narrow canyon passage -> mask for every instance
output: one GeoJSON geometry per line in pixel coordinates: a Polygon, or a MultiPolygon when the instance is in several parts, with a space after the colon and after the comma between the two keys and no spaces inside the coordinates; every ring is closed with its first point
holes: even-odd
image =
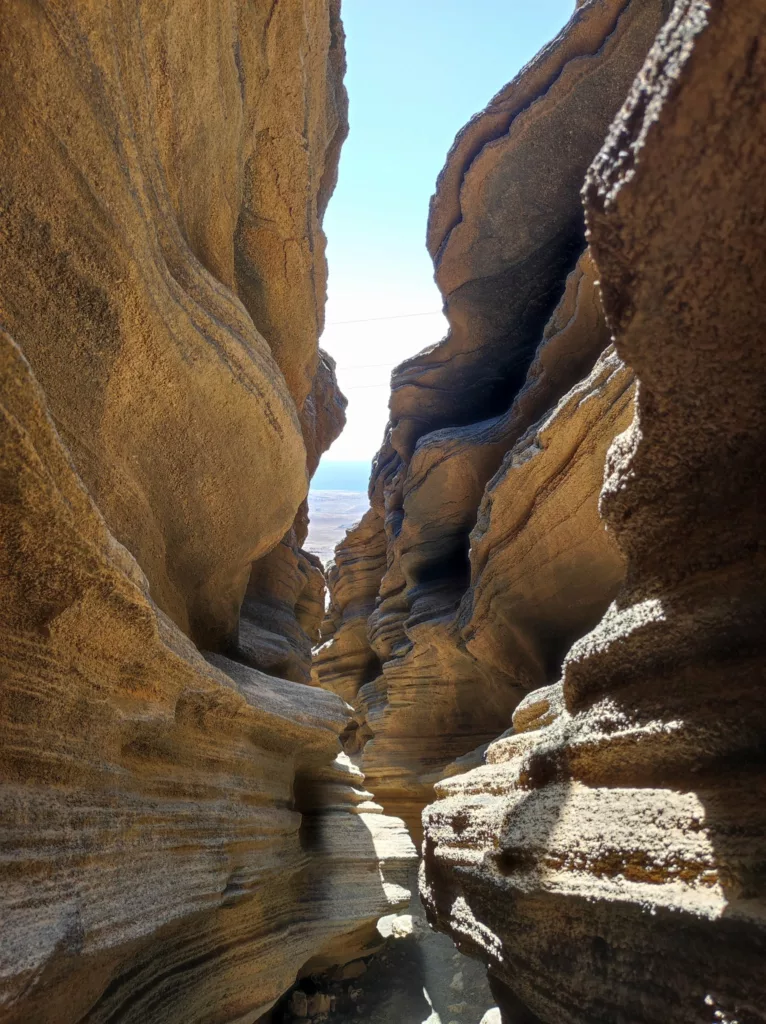
{"type": "Polygon", "coordinates": [[[392,368],[386,428],[364,494],[308,490],[347,419],[337,362],[322,346],[328,273],[323,226],[350,122],[341,0],[106,1],[8,0],[0,11],[0,450],[0,1024],[766,1024],[766,702],[764,698],[766,321],[766,7],[751,0],[579,0],[562,30],[457,132],[431,198],[426,242],[447,325],[445,337],[392,368]]]}

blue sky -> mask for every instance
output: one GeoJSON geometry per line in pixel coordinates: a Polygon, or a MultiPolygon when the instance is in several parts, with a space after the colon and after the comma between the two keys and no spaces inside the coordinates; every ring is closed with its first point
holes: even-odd
{"type": "Polygon", "coordinates": [[[566,22],[575,8],[572,0],[350,0],[343,0],[348,66],[346,81],[350,103],[350,133],[341,156],[339,181],[324,222],[328,238],[329,286],[326,329],[321,344],[338,360],[340,384],[349,399],[348,428],[325,457],[329,460],[370,460],[380,444],[387,418],[388,383],[391,366],[444,336],[446,326],[424,241],[428,206],[435,182],[456,133],[566,22]]]}

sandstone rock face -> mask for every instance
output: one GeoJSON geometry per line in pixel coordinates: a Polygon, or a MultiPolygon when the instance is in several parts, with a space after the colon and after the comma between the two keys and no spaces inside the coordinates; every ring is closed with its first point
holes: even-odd
{"type": "Polygon", "coordinates": [[[485,765],[437,786],[440,799],[427,812],[423,896],[432,919],[489,964],[499,1004],[507,1020],[649,1022],[766,1021],[766,914],[763,740],[766,724],[763,690],[764,526],[766,417],[762,325],[766,290],[766,206],[762,184],[765,153],[766,11],[744,0],[677,3],[587,175],[584,197],[592,253],[599,268],[604,306],[616,349],[638,378],[635,418],[611,446],[600,506],[604,523],[626,561],[625,582],[603,619],[567,654],[560,682],[530,695],[516,710],[513,730],[488,748],[485,765]]]}
{"type": "Polygon", "coordinates": [[[369,813],[359,771],[336,759],[348,709],[334,694],[273,678],[217,655],[207,661],[150,599],[146,581],[135,561],[113,537],[80,481],[45,408],[44,397],[18,347],[3,333],[2,362],[2,686],[4,734],[0,796],[4,834],[1,1021],[236,1021],[265,1009],[287,987],[305,960],[321,955],[342,960],[358,954],[379,915],[407,898],[404,882],[412,849],[400,823],[369,813]],[[387,861],[385,885],[378,880],[378,860],[387,861]]]}
{"type": "MultiPolygon", "coordinates": [[[[238,660],[275,675],[298,682],[309,682],[311,677],[312,647],[317,643],[324,614],[325,582],[324,571],[319,558],[301,549],[308,533],[308,502],[303,500],[292,527],[273,550],[253,564],[240,612],[237,637],[231,651],[238,660]]],[[[339,435],[345,423],[346,398],[338,391],[334,359],[320,349],[318,369],[311,392],[304,405],[301,416],[302,431],[307,452],[307,469],[310,477],[315,473],[322,454],[339,435]]]]}
{"type": "Polygon", "coordinates": [[[294,527],[273,551],[253,565],[240,614],[237,642],[234,654],[237,660],[277,676],[299,682],[310,682],[312,647],[319,639],[319,631],[324,612],[325,579],[320,559],[298,548],[294,527]]]}
{"type": "Polygon", "coordinates": [[[0,1011],[2,1024],[223,1024],[256,1020],[305,969],[352,960],[374,947],[376,918],[406,904],[414,850],[401,821],[383,815],[339,745],[352,711],[337,695],[301,684],[322,613],[324,582],[316,562],[304,554],[307,478],[342,425],[344,401],[337,391],[332,361],[316,348],[323,315],[325,270],[321,222],[346,128],[342,32],[335,0],[288,4],[177,4],[12,3],[0,9],[0,569],[0,817],[2,821],[0,1011]]]}
{"type": "Polygon", "coordinates": [[[428,238],[451,329],[446,339],[393,371],[390,426],[370,483],[371,511],[339,547],[330,580],[331,610],[315,660],[313,681],[333,689],[356,707],[356,725],[343,740],[362,765],[372,790],[387,809],[405,818],[415,838],[421,838],[420,816],[438,780],[480,762],[485,746],[510,726],[514,708],[528,691],[556,680],[568,647],[596,624],[619,589],[625,570],[624,556],[599,519],[598,506],[607,448],[632,419],[633,376],[613,350],[598,291],[598,273],[586,241],[580,193],[583,178],[663,19],[663,3],[593,1],[580,5],[562,33],[458,135],[432,200],[428,238]]]}
{"type": "Polygon", "coordinates": [[[579,192],[584,175],[647,52],[663,18],[663,0],[589,0],[577,9],[567,27],[458,135],[438,182],[429,220],[428,242],[451,331],[444,341],[402,364],[394,373],[391,399],[392,443],[402,457],[408,459],[418,438],[435,428],[469,423],[503,412],[523,382],[544,326],[560,297],[565,278],[583,247],[583,220],[579,192]]]}
{"type": "Polygon", "coordinates": [[[314,657],[314,678],[317,683],[339,693],[346,701],[353,704],[362,685],[376,677],[380,670],[380,662],[368,641],[368,619],[373,612],[386,565],[386,538],[382,516],[378,509],[371,508],[357,525],[336,548],[334,561],[329,570],[330,605],[321,629],[323,644],[314,657]]]}
{"type": "Polygon", "coordinates": [[[288,530],[307,488],[300,414],[316,380],[326,277],[321,215],[335,179],[338,149],[346,131],[343,42],[336,0],[293,5],[223,3],[213,9],[197,0],[183,0],[168,11],[148,1],[124,10],[88,2],[27,4],[10,0],[0,16],[2,209],[0,309],[5,327],[28,358],[45,392],[51,414],[82,478],[116,538],[137,558],[161,609],[200,644],[218,645],[233,633],[252,562],[270,550],[288,530]]]}

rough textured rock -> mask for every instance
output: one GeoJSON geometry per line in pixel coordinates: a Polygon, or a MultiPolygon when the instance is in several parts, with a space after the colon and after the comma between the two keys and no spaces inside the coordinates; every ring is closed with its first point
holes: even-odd
{"type": "Polygon", "coordinates": [[[304,554],[307,478],[343,423],[332,361],[316,349],[323,316],[325,269],[321,216],[332,187],[345,124],[342,32],[335,0],[288,4],[182,1],[172,5],[73,2],[29,4],[12,0],[0,9],[0,521],[0,920],[0,1020],[5,1024],[223,1024],[256,1020],[293,982],[298,971],[354,959],[376,947],[375,920],[406,903],[414,850],[402,822],[382,815],[339,743],[351,710],[333,693],[300,684],[322,613],[323,581],[315,561],[304,554]],[[268,660],[278,679],[251,667],[268,660]]]}
{"type": "MultiPolygon", "coordinates": [[[[319,559],[300,547],[306,540],[308,528],[308,502],[303,500],[292,527],[273,550],[253,564],[240,612],[236,641],[229,650],[236,659],[272,674],[298,682],[309,682],[311,677],[312,647],[317,643],[324,614],[325,584],[324,570],[319,559]]],[[[322,454],[339,435],[345,423],[346,398],[338,391],[334,360],[320,349],[318,369],[311,392],[304,405],[301,416],[301,425],[307,452],[307,469],[310,477],[316,470],[322,454]]]]}
{"type": "Polygon", "coordinates": [[[199,643],[216,646],[233,634],[251,564],[284,536],[307,489],[300,413],[316,379],[317,339],[323,320],[325,269],[321,215],[335,179],[338,150],[346,131],[342,36],[336,0],[312,0],[304,5],[177,2],[170,12],[153,4],[29,3],[11,0],[0,14],[0,162],[3,166],[0,305],[4,326],[27,356],[45,392],[52,416],[83,480],[114,534],[139,560],[158,606],[199,643]]]}
{"type": "Polygon", "coordinates": [[[546,328],[524,386],[506,414],[471,426],[437,431],[421,439],[409,464],[389,449],[380,454],[371,492],[373,507],[339,547],[329,579],[331,606],[315,661],[314,679],[357,706],[357,724],[344,740],[354,754],[369,738],[361,762],[378,800],[406,820],[415,837],[420,835],[420,812],[433,796],[433,781],[467,766],[459,759],[497,736],[509,723],[514,708],[525,692],[555,677],[570,643],[598,621],[623,577],[623,557],[599,522],[597,505],[608,443],[631,421],[632,377],[611,350],[598,357],[609,339],[596,291],[593,263],[587,250],[567,280],[563,295],[546,328]]]}
{"type": "Polygon", "coordinates": [[[580,5],[563,31],[459,133],[438,181],[429,219],[428,241],[451,330],[444,341],[402,364],[393,375],[391,405],[394,448],[407,459],[418,437],[437,427],[468,423],[503,412],[523,382],[543,328],[560,297],[565,278],[583,247],[583,220],[579,192],[584,175],[628,89],[663,19],[663,0],[590,0],[580,5]]]}
{"type": "Polygon", "coordinates": [[[460,516],[471,519],[471,506],[458,489],[443,491],[442,503],[430,504],[415,487],[404,495],[402,527],[392,546],[392,566],[404,579],[404,587],[391,598],[382,597],[370,624],[377,627],[391,599],[408,610],[401,627],[404,639],[383,663],[381,675],[362,686],[357,702],[372,737],[365,748],[362,763],[369,784],[384,805],[404,817],[417,837],[421,810],[431,797],[433,782],[450,762],[494,737],[507,726],[519,698],[557,673],[569,643],[597,621],[622,579],[623,561],[598,520],[598,500],[606,451],[613,437],[631,421],[631,375],[616,356],[607,352],[584,381],[569,392],[549,416],[520,439],[486,489],[476,528],[471,534],[470,578],[458,574],[443,553],[453,537],[447,502],[454,502],[460,516]],[[443,513],[434,519],[434,507],[443,513]]]}
{"type": "Polygon", "coordinates": [[[357,725],[343,739],[357,757],[378,800],[420,837],[420,812],[433,796],[433,783],[479,762],[488,743],[509,727],[513,710],[528,691],[556,680],[569,645],[594,626],[616,593],[624,574],[624,557],[600,521],[597,508],[607,448],[631,420],[632,375],[613,351],[598,292],[596,267],[586,243],[580,193],[583,177],[651,44],[666,8],[657,0],[642,3],[593,0],[580,5],[561,34],[457,136],[432,202],[428,238],[451,329],[445,341],[402,365],[393,374],[390,428],[373,467],[370,513],[338,549],[337,565],[330,577],[331,611],[315,661],[314,679],[355,704],[357,725]]]}
{"type": "Polygon", "coordinates": [[[317,684],[336,691],[352,705],[362,685],[378,675],[381,663],[370,646],[367,634],[368,620],[373,611],[386,564],[386,539],[382,517],[377,509],[370,509],[336,549],[334,562],[328,572],[330,603],[321,630],[323,645],[314,653],[313,678],[317,684]]]}
{"type": "Polygon", "coordinates": [[[605,457],[610,440],[630,423],[633,413],[633,376],[610,347],[599,359],[588,376],[569,391],[550,414],[524,434],[505,456],[502,467],[487,486],[471,538],[472,585],[461,609],[466,647],[475,659],[499,675],[516,675],[529,690],[557,673],[568,647],[597,622],[611,598],[616,594],[624,574],[624,561],[612,535],[599,524],[598,501],[603,481],[605,457]]]}
{"type": "Polygon", "coordinates": [[[3,922],[0,1017],[4,1022],[129,1021],[233,1021],[266,1008],[288,985],[308,958],[355,956],[378,916],[408,895],[402,886],[412,850],[400,823],[365,813],[360,772],[334,761],[348,713],[342,701],[324,691],[274,679],[217,655],[209,663],[153,603],[138,564],[112,536],[79,479],[45,409],[44,397],[18,348],[2,334],[2,661],[4,741],[2,752],[3,922]],[[380,859],[391,867],[384,884],[377,877],[380,859]]]}
{"type": "Polygon", "coordinates": [[[765,154],[766,11],[744,0],[679,0],[587,176],[584,197],[592,250],[600,271],[604,305],[618,352],[633,369],[638,381],[635,419],[611,447],[601,505],[604,522],[627,560],[625,584],[597,627],[571,648],[559,685],[532,695],[516,710],[514,732],[490,746],[485,766],[439,785],[440,801],[427,811],[424,895],[431,918],[488,962],[505,1018],[554,1022],[766,1022],[766,914],[763,738],[766,730],[763,690],[765,380],[766,206],[762,185],[765,154]]]}
{"type": "Polygon", "coordinates": [[[240,613],[239,627],[234,656],[245,663],[274,675],[297,682],[310,682],[312,647],[317,643],[324,612],[325,576],[319,559],[299,548],[293,527],[274,550],[253,565],[240,613]]]}

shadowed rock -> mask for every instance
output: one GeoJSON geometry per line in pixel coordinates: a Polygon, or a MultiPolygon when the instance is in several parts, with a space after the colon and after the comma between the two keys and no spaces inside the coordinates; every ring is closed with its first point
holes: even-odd
{"type": "Polygon", "coordinates": [[[313,955],[352,957],[366,947],[375,919],[408,897],[401,883],[413,852],[400,822],[367,822],[358,770],[332,767],[349,711],[336,695],[270,677],[216,655],[208,662],[150,599],[145,578],[125,548],[115,541],[79,479],[45,408],[44,397],[19,349],[4,332],[0,337],[0,466],[2,470],[0,600],[2,702],[5,737],[0,756],[5,853],[0,914],[3,921],[0,1020],[9,1024],[125,1021],[144,1022],[235,1020],[262,1012],[288,987],[299,967],[313,955]],[[383,886],[377,871],[381,858],[392,866],[383,886]],[[339,831],[345,836],[342,855],[334,843],[339,831]]]}
{"type": "Polygon", "coordinates": [[[428,242],[451,330],[445,340],[398,366],[392,377],[391,415],[394,448],[408,459],[418,438],[434,428],[470,423],[505,411],[523,383],[544,326],[558,302],[566,279],[584,246],[584,224],[579,194],[583,177],[663,20],[663,0],[591,0],[579,6],[561,33],[459,133],[437,183],[429,219],[428,242]]]}
{"type": "Polygon", "coordinates": [[[402,822],[381,815],[339,745],[351,711],[336,694],[270,676],[220,653],[272,665],[281,675],[303,679],[322,613],[324,580],[315,560],[303,553],[307,478],[344,423],[332,361],[316,348],[323,318],[325,270],[321,217],[334,182],[339,146],[346,132],[342,34],[336,0],[264,5],[39,3],[13,2],[0,9],[0,256],[0,618],[0,815],[2,819],[0,1017],[4,1024],[240,1024],[263,1015],[306,965],[344,963],[374,949],[374,921],[406,904],[414,850],[402,822]],[[205,658],[195,644],[220,648],[205,658]]]}
{"type": "MultiPolygon", "coordinates": [[[[564,30],[459,134],[437,186],[431,209],[429,242],[451,329],[446,341],[403,364],[392,378],[391,423],[373,469],[370,491],[376,546],[385,538],[385,563],[373,608],[368,588],[352,619],[341,612],[318,655],[315,678],[356,704],[354,743],[370,786],[387,809],[403,816],[417,839],[421,813],[442,773],[450,776],[509,726],[514,708],[527,691],[557,679],[568,646],[596,623],[616,593],[624,573],[624,558],[599,520],[597,505],[608,445],[631,419],[632,376],[613,352],[598,292],[596,266],[586,245],[580,195],[581,182],[661,23],[664,4],[602,1],[581,4],[564,30]]],[[[361,581],[346,559],[340,559],[330,582],[332,607],[350,605],[361,581]]],[[[359,545],[366,532],[350,533],[345,545],[359,545]]]]}
{"type": "Polygon", "coordinates": [[[439,786],[440,800],[427,811],[424,895],[431,918],[489,964],[501,1006],[510,1020],[522,1004],[543,1022],[737,1020],[755,1024],[766,1020],[766,915],[763,739],[766,723],[763,694],[764,612],[763,532],[766,363],[761,333],[766,291],[766,210],[763,189],[766,65],[762,43],[766,14],[757,4],[678,2],[588,174],[584,195],[592,251],[600,269],[605,310],[620,354],[637,375],[636,418],[611,447],[600,505],[604,521],[627,561],[626,582],[598,626],[570,649],[559,687],[531,695],[515,717],[516,731],[489,748],[486,765],[439,786]]]}

